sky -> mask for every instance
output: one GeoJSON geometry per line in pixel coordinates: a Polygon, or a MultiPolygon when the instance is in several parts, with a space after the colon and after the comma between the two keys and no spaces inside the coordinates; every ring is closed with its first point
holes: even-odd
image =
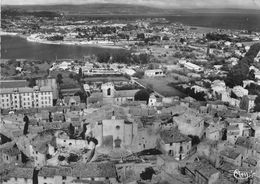
{"type": "Polygon", "coordinates": [[[99,3],[113,3],[143,5],[166,8],[230,8],[253,9],[259,9],[260,11],[260,0],[1,0],[3,5],[38,5],[61,4],[76,4],[99,3]]]}

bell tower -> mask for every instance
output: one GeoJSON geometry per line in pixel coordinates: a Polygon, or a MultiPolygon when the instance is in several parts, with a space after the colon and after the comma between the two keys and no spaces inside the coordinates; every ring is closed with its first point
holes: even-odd
{"type": "Polygon", "coordinates": [[[109,103],[113,103],[114,102],[115,90],[114,84],[110,82],[107,83],[103,84],[102,83],[101,90],[102,88],[103,98],[103,103],[105,104],[109,103]]]}

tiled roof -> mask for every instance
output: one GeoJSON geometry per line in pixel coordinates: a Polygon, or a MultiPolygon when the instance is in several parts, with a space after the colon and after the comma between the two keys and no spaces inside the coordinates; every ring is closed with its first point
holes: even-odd
{"type": "Polygon", "coordinates": [[[2,152],[11,156],[16,156],[20,154],[20,152],[16,145],[13,145],[13,146],[6,148],[3,149],[2,152]]]}
{"type": "Polygon", "coordinates": [[[236,142],[235,144],[239,146],[246,147],[244,148],[252,149],[254,145],[254,138],[247,137],[241,136],[239,137],[238,137],[236,142]]]}
{"type": "Polygon", "coordinates": [[[56,175],[57,167],[47,166],[43,166],[45,167],[42,167],[38,174],[38,176],[49,177],[54,177],[56,175]]]}
{"type": "Polygon", "coordinates": [[[232,159],[235,159],[241,154],[233,148],[227,148],[229,147],[226,148],[220,152],[221,155],[232,159]]]}
{"type": "Polygon", "coordinates": [[[191,141],[191,138],[185,135],[180,133],[180,131],[176,128],[173,129],[160,131],[160,135],[165,144],[173,143],[184,142],[191,141]]]}
{"type": "Polygon", "coordinates": [[[196,161],[192,163],[187,163],[186,166],[189,170],[195,174],[196,170],[198,172],[207,178],[210,178],[212,174],[214,174],[220,172],[207,161],[203,159],[204,160],[198,161],[196,161]]]}
{"type": "Polygon", "coordinates": [[[77,165],[76,164],[73,170],[73,176],[78,177],[84,178],[99,177],[103,177],[116,178],[116,171],[115,164],[110,162],[106,162],[94,163],[95,162],[86,164],[77,165]]]}
{"type": "Polygon", "coordinates": [[[45,177],[64,176],[71,176],[83,178],[91,178],[100,177],[105,178],[107,177],[112,178],[116,178],[116,169],[114,163],[108,162],[100,162],[98,163],[76,164],[68,166],[57,167],[53,166],[45,166],[41,168],[38,175],[41,176],[45,177]]]}
{"type": "Polygon", "coordinates": [[[136,90],[122,90],[116,91],[115,97],[134,97],[135,95],[139,90],[140,89],[136,90]]]}
{"type": "Polygon", "coordinates": [[[22,167],[15,167],[17,168],[13,168],[15,169],[13,170],[8,174],[9,178],[15,177],[18,178],[32,179],[33,178],[33,174],[34,168],[22,167]]]}

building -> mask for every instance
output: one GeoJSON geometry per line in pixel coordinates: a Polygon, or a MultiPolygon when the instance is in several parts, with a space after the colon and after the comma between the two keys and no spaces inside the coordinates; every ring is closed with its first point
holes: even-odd
{"type": "Polygon", "coordinates": [[[139,91],[139,89],[129,90],[115,90],[115,87],[113,83],[109,82],[109,83],[102,84],[101,89],[102,89],[103,99],[103,104],[115,104],[119,105],[132,101],[134,101],[135,94],[139,91]]]}
{"type": "Polygon", "coordinates": [[[11,109],[9,110],[16,109],[21,109],[36,108],[49,107],[53,106],[53,93],[52,88],[47,86],[42,87],[38,87],[36,86],[33,88],[26,87],[20,88],[9,88],[1,89],[0,94],[0,108],[3,109],[11,109]]]}
{"type": "MultiPolygon", "coordinates": [[[[137,129],[132,122],[126,121],[122,119],[118,119],[114,116],[113,115],[111,119],[106,119],[96,123],[95,127],[93,131],[93,135],[98,141],[98,145],[102,145],[107,139],[112,139],[112,144],[113,148],[121,148],[128,145],[131,145],[132,143],[133,138],[136,133],[133,132],[137,131],[137,129]]],[[[86,127],[90,129],[92,128],[88,127],[86,127]]]]}
{"type": "Polygon", "coordinates": [[[182,134],[188,135],[192,135],[200,137],[203,135],[204,125],[204,118],[199,115],[192,112],[186,112],[178,116],[174,116],[173,118],[173,122],[178,126],[178,128],[182,134]]]}
{"type": "Polygon", "coordinates": [[[48,78],[46,79],[40,79],[36,80],[36,85],[40,87],[48,86],[52,88],[53,95],[53,99],[58,99],[58,91],[57,82],[55,78],[48,78]]]}
{"type": "Polygon", "coordinates": [[[209,140],[217,141],[220,140],[221,136],[221,132],[222,128],[220,126],[216,125],[210,125],[210,126],[206,128],[206,138],[209,140]]]}
{"type": "Polygon", "coordinates": [[[153,94],[150,95],[148,102],[148,106],[157,107],[159,106],[163,106],[163,103],[162,102],[163,98],[159,97],[153,93],[153,94]]]}
{"type": "Polygon", "coordinates": [[[3,179],[3,183],[1,184],[33,184],[33,180],[34,168],[24,167],[15,167],[14,169],[10,171],[7,175],[0,179],[3,179]]]}
{"type": "Polygon", "coordinates": [[[8,144],[5,148],[1,149],[0,148],[0,152],[2,156],[2,161],[5,163],[9,163],[7,164],[14,163],[21,163],[22,158],[21,157],[21,153],[17,147],[16,144],[11,143],[7,143],[4,145],[8,144]]]}
{"type": "Polygon", "coordinates": [[[185,174],[189,176],[195,180],[195,184],[213,184],[217,182],[220,176],[220,172],[215,168],[207,161],[206,160],[202,160],[200,161],[196,161],[192,163],[187,163],[185,167],[185,174]]]}
{"type": "Polygon", "coordinates": [[[165,75],[162,69],[155,69],[151,70],[146,70],[144,74],[146,77],[161,77],[165,76],[165,75]]]}
{"type": "Polygon", "coordinates": [[[220,151],[219,155],[220,161],[221,164],[223,161],[233,165],[240,166],[241,166],[242,162],[242,157],[241,153],[240,153],[234,148],[232,148],[226,147],[224,150],[220,151]]]}
{"type": "Polygon", "coordinates": [[[184,63],[184,67],[190,70],[193,70],[197,72],[203,71],[203,68],[195,64],[189,62],[185,62],[187,63],[184,63]]]}
{"type": "Polygon", "coordinates": [[[255,143],[256,139],[252,137],[249,137],[242,136],[238,137],[235,143],[237,150],[239,150],[243,157],[244,158],[252,157],[256,154],[255,147],[255,143]]]}
{"type": "Polygon", "coordinates": [[[238,125],[231,125],[227,127],[227,141],[232,144],[236,144],[235,143],[237,139],[240,134],[240,130],[238,125]]]}
{"type": "Polygon", "coordinates": [[[188,154],[191,149],[191,138],[185,135],[181,134],[177,128],[173,128],[175,129],[165,130],[161,131],[160,134],[161,139],[160,143],[160,147],[162,151],[170,156],[174,157],[177,160],[181,160],[185,158],[188,154]]]}
{"type": "Polygon", "coordinates": [[[87,183],[96,182],[101,182],[114,184],[117,183],[117,177],[116,168],[114,164],[110,162],[99,162],[97,163],[79,164],[71,166],[53,167],[55,166],[45,166],[41,168],[38,174],[38,184],[68,184],[75,183],[75,180],[79,180],[84,181],[87,183]]]}
{"type": "Polygon", "coordinates": [[[64,100],[64,104],[68,106],[78,106],[79,105],[81,101],[80,102],[80,97],[78,96],[67,96],[62,100],[64,100]]]}

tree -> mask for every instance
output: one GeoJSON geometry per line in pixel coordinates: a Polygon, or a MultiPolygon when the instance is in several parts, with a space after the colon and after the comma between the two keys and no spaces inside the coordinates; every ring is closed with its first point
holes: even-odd
{"type": "Polygon", "coordinates": [[[248,78],[250,80],[255,80],[255,71],[253,69],[249,71],[248,78]]]}
{"type": "Polygon", "coordinates": [[[192,140],[192,146],[196,145],[200,143],[200,138],[197,136],[192,135],[188,135],[192,140]]]}
{"type": "Polygon", "coordinates": [[[151,167],[145,168],[145,172],[144,170],[140,175],[141,179],[144,180],[151,180],[153,175],[154,173],[155,175],[155,172],[153,168],[151,167]]]}
{"type": "Polygon", "coordinates": [[[255,100],[255,104],[254,111],[256,112],[260,112],[260,96],[259,94],[255,100]]]}
{"type": "Polygon", "coordinates": [[[25,135],[29,134],[28,133],[29,123],[29,119],[27,115],[25,115],[23,119],[23,120],[25,123],[23,133],[25,135]]]}
{"type": "Polygon", "coordinates": [[[63,83],[62,79],[63,79],[62,73],[61,75],[60,72],[57,76],[57,82],[59,85],[63,83]]]}
{"type": "Polygon", "coordinates": [[[135,71],[137,72],[133,74],[133,77],[136,77],[140,79],[144,76],[144,72],[142,71],[135,71]]]}
{"type": "Polygon", "coordinates": [[[69,128],[68,127],[69,130],[70,138],[71,140],[74,136],[75,130],[75,127],[71,124],[73,123],[70,123],[69,128]]]}
{"type": "Polygon", "coordinates": [[[110,59],[110,53],[106,52],[101,52],[103,53],[99,53],[97,56],[97,61],[100,63],[108,63],[108,62],[110,59]]]}
{"type": "Polygon", "coordinates": [[[36,79],[34,78],[29,78],[28,80],[29,84],[28,85],[29,87],[33,87],[36,86],[36,79]]]}
{"type": "Polygon", "coordinates": [[[146,89],[142,89],[140,90],[136,93],[134,97],[135,101],[144,101],[148,102],[150,95],[149,91],[146,89]]]}
{"type": "Polygon", "coordinates": [[[83,76],[82,68],[80,66],[79,71],[79,78],[81,79],[83,76]]]}

